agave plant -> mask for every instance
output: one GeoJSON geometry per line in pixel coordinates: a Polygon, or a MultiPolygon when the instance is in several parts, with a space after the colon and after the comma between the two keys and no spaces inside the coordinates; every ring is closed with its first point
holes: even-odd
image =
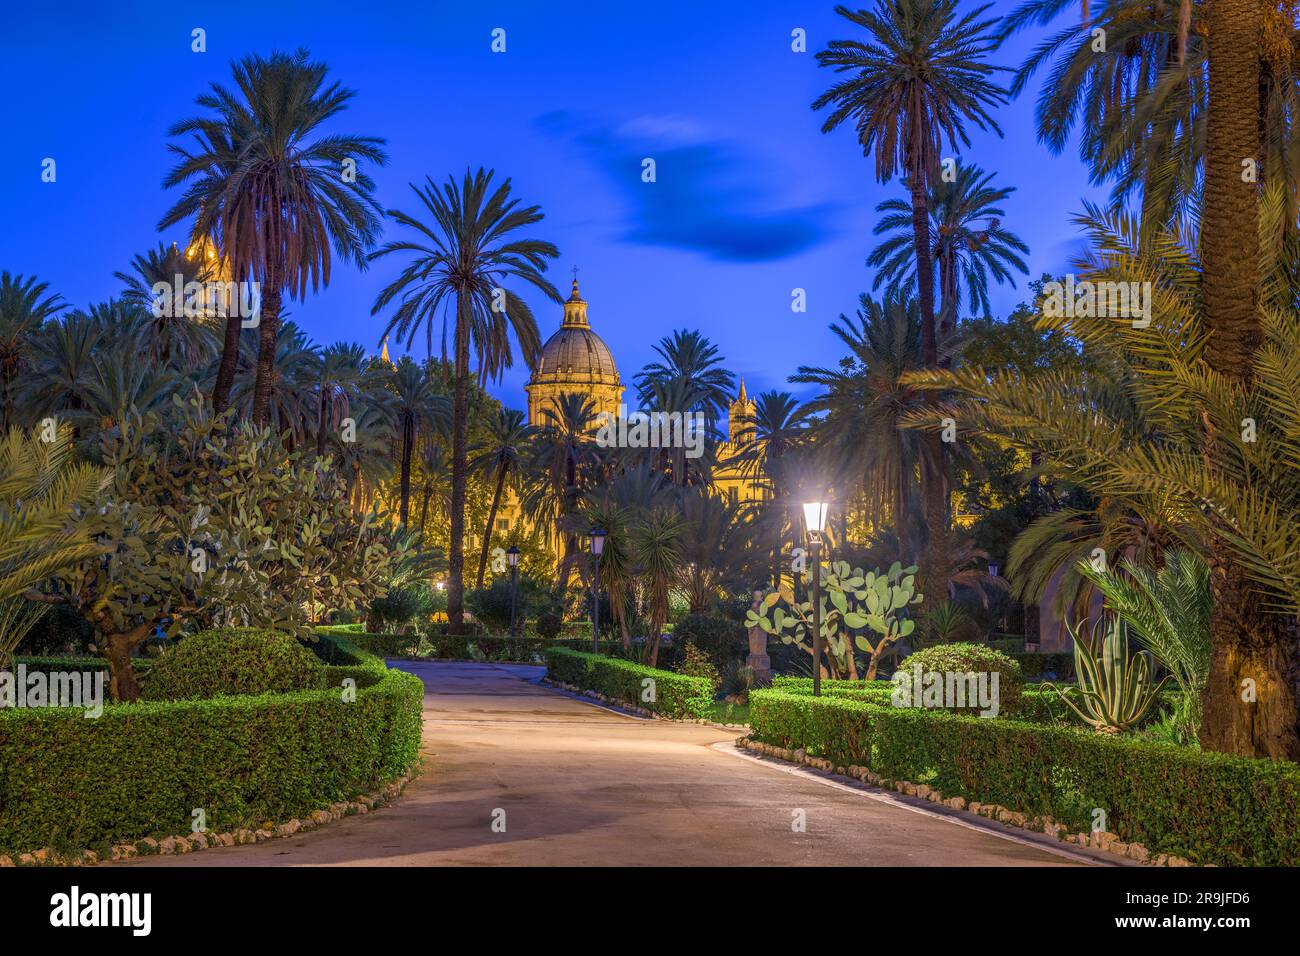
{"type": "Polygon", "coordinates": [[[1154,658],[1147,650],[1130,655],[1123,623],[1118,617],[1098,619],[1093,625],[1091,638],[1087,637],[1067,623],[1067,629],[1074,642],[1075,665],[1078,683],[1077,705],[1072,697],[1050,682],[1046,682],[1081,719],[1100,733],[1117,733],[1135,728],[1148,713],[1170,677],[1153,684],[1154,658]]]}

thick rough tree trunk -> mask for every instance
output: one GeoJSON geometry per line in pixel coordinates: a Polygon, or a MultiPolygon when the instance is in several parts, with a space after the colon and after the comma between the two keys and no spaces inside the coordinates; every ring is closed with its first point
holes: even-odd
{"type": "Polygon", "coordinates": [[[144,641],[153,630],[153,623],[145,623],[126,631],[106,634],[104,638],[104,650],[110,673],[110,695],[114,701],[130,702],[139,700],[142,694],[131,664],[131,655],[135,648],[144,641]]]}
{"type": "Polygon", "coordinates": [[[448,588],[448,633],[459,634],[464,632],[463,600],[464,586],[464,537],[467,482],[469,344],[470,335],[467,293],[462,293],[458,300],[455,334],[455,372],[453,408],[452,475],[448,588]]]}
{"type": "MultiPolygon", "coordinates": [[[[1209,104],[1207,112],[1205,183],[1200,241],[1203,272],[1202,296],[1212,336],[1206,354],[1209,365],[1229,379],[1245,386],[1251,379],[1254,354],[1260,343],[1258,267],[1259,257],[1257,186],[1242,179],[1242,161],[1259,157],[1258,85],[1261,16],[1257,0],[1215,0],[1207,5],[1209,44],[1209,104]]],[[[1295,634],[1281,617],[1264,612],[1260,595],[1219,538],[1211,544],[1211,565],[1214,606],[1211,619],[1213,650],[1209,677],[1202,697],[1203,719],[1199,738],[1204,749],[1249,756],[1300,759],[1300,734],[1297,727],[1297,666],[1300,661],[1295,634]]],[[[1237,438],[1205,430],[1207,463],[1235,451],[1226,445],[1237,438]]]]}
{"type": "Polygon", "coordinates": [[[225,411],[229,406],[237,364],[242,318],[237,315],[227,317],[222,354],[212,398],[214,410],[219,414],[225,411]]]}
{"type": "Polygon", "coordinates": [[[270,281],[263,288],[259,327],[259,347],[257,359],[252,414],[253,424],[260,426],[266,425],[269,419],[269,407],[274,384],[276,347],[282,299],[278,282],[270,281]]]}

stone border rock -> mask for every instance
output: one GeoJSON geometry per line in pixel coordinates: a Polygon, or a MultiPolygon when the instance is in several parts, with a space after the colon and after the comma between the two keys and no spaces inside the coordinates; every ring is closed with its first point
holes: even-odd
{"type": "Polygon", "coordinates": [[[378,790],[349,801],[338,801],[325,808],[313,811],[303,818],[291,819],[278,824],[269,822],[257,829],[242,828],[224,833],[193,832],[183,835],[160,838],[148,837],[137,841],[113,845],[106,856],[88,849],[72,855],[62,854],[50,847],[19,855],[16,861],[8,856],[0,855],[0,868],[19,866],[85,866],[152,855],[179,855],[211,848],[244,845],[293,836],[352,815],[362,815],[391,804],[418,773],[418,768],[413,768],[378,790]]]}
{"type": "Polygon", "coordinates": [[[620,699],[613,698],[593,690],[585,690],[578,686],[556,681],[547,676],[542,676],[540,683],[557,688],[574,695],[590,698],[615,709],[646,718],[678,723],[691,723],[711,726],[729,730],[749,730],[749,725],[741,724],[720,724],[705,718],[681,719],[668,717],[626,702],[620,699]]]}
{"type": "Polygon", "coordinates": [[[828,759],[809,756],[803,749],[791,750],[741,736],[734,743],[741,749],[826,772],[848,777],[884,790],[893,790],[908,796],[933,802],[954,810],[968,812],[1010,826],[1042,834],[1064,842],[1117,855],[1146,866],[1190,867],[1198,865],[1186,859],[1168,854],[1153,854],[1142,844],[1121,842],[1116,834],[1105,831],[1069,833],[1066,826],[1046,816],[1032,816],[997,805],[970,801],[958,796],[945,798],[941,792],[927,785],[886,778],[860,766],[836,766],[828,759]]]}

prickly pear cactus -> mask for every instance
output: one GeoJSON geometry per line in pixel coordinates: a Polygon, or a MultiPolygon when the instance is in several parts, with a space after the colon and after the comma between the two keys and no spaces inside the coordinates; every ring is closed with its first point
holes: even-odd
{"type": "MultiPolygon", "coordinates": [[[[866,678],[873,679],[882,653],[897,640],[912,634],[916,623],[903,615],[904,609],[921,601],[915,582],[916,566],[904,567],[897,561],[886,571],[865,571],[842,561],[822,563],[820,587],[820,629],[833,672],[855,676],[854,648],[870,655],[866,678]]],[[[810,600],[797,602],[779,591],[771,591],[763,598],[757,611],[750,609],[746,619],[746,627],[756,627],[788,644],[797,645],[812,654],[812,604],[810,600]]],[[[811,587],[811,569],[801,575],[805,586],[811,587]]]]}

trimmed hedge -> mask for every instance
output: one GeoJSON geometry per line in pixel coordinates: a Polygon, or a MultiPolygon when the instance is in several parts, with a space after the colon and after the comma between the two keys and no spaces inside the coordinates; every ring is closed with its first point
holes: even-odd
{"type": "MultiPolygon", "coordinates": [[[[378,656],[393,657],[413,654],[418,648],[425,651],[423,658],[446,660],[482,659],[495,662],[532,663],[539,661],[548,647],[566,647],[579,651],[591,648],[591,637],[563,637],[549,638],[533,635],[462,635],[428,634],[422,636],[376,634],[354,629],[360,625],[318,627],[315,633],[321,637],[341,637],[362,649],[378,656]]],[[[619,640],[601,640],[601,653],[617,655],[621,646],[619,640]]]]}
{"type": "Polygon", "coordinates": [[[267,821],[303,816],[315,809],[374,790],[409,769],[418,760],[424,687],[415,676],[383,668],[382,662],[364,659],[323,669],[330,688],[284,693],[106,705],[99,719],[86,719],[80,709],[0,709],[0,853],[12,855],[45,847],[102,849],[113,843],[190,832],[194,808],[204,809],[209,831],[261,826],[267,821]],[[345,702],[338,686],[346,676],[357,678],[356,700],[345,702]]]}
{"type": "Polygon", "coordinates": [[[159,658],[142,683],[143,696],[150,700],[175,700],[315,689],[322,687],[323,676],[317,657],[290,634],[259,628],[223,628],[204,631],[185,638],[159,658]]]}
{"type": "Polygon", "coordinates": [[[1292,763],[1242,758],[1069,728],[888,707],[837,697],[816,698],[783,690],[755,690],[750,694],[749,717],[754,739],[827,757],[838,764],[865,766],[883,777],[927,784],[948,796],[1001,805],[1027,814],[1048,816],[1078,831],[1090,830],[1093,808],[1105,809],[1107,828],[1125,842],[1140,842],[1153,853],[1177,854],[1198,863],[1300,866],[1300,766],[1292,763]]]}
{"type": "Polygon", "coordinates": [[[657,669],[639,663],[561,648],[551,647],[545,651],[548,676],[556,681],[599,692],[609,697],[675,719],[708,717],[713,701],[713,689],[710,680],[657,669]],[[643,680],[648,678],[654,681],[655,700],[647,701],[642,698],[643,680]]]}
{"type": "MultiPolygon", "coordinates": [[[[46,656],[17,656],[14,661],[15,666],[23,663],[29,671],[89,671],[108,670],[108,661],[105,657],[83,656],[51,657],[46,656]]],[[[132,658],[131,663],[133,671],[139,673],[149,670],[154,665],[154,658],[132,658]]]]}

